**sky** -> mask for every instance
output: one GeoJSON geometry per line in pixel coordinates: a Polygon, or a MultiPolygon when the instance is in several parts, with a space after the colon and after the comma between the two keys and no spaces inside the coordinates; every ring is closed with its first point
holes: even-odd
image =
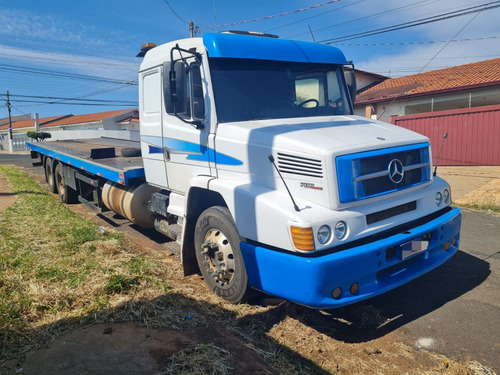
{"type": "Polygon", "coordinates": [[[500,57],[500,1],[486,0],[275,0],[238,1],[234,0],[87,0],[83,1],[59,0],[0,0],[0,119],[7,117],[6,92],[10,94],[12,116],[37,113],[42,117],[72,114],[83,114],[137,107],[137,72],[142,59],[135,57],[143,43],[152,42],[158,44],[189,37],[189,22],[193,20],[197,37],[209,32],[229,30],[248,30],[275,34],[283,38],[331,44],[341,49],[348,60],[352,60],[357,69],[391,77],[396,77],[500,57]]]}

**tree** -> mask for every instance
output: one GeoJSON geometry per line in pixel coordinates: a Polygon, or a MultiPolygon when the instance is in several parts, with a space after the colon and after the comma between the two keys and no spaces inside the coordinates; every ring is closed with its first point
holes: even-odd
{"type": "Polygon", "coordinates": [[[38,142],[39,141],[43,141],[49,138],[51,138],[51,134],[47,132],[42,132],[30,131],[26,133],[28,137],[33,139],[38,142]]]}

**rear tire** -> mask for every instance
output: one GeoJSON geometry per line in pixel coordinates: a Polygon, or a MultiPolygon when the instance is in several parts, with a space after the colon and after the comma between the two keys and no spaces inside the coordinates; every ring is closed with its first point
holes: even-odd
{"type": "Polygon", "coordinates": [[[51,193],[57,193],[58,191],[55,182],[52,159],[48,158],[45,163],[45,175],[48,186],[51,193]]]}
{"type": "Polygon", "coordinates": [[[196,256],[199,267],[207,285],[215,293],[231,303],[237,304],[248,299],[251,293],[251,289],[248,284],[248,279],[243,259],[240,248],[240,243],[241,239],[231,214],[227,208],[216,206],[208,209],[203,212],[198,219],[196,226],[194,235],[196,256]]]}
{"type": "Polygon", "coordinates": [[[57,188],[58,193],[62,202],[67,204],[76,203],[78,196],[77,192],[66,184],[65,182],[61,164],[57,164],[55,168],[55,184],[57,188]]]}

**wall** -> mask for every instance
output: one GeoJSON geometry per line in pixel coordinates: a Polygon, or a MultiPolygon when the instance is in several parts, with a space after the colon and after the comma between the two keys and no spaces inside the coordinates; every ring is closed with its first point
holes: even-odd
{"type": "Polygon", "coordinates": [[[70,130],[48,131],[51,135],[50,141],[57,140],[79,139],[102,138],[102,137],[113,138],[129,140],[140,141],[140,135],[139,131],[119,130],[95,130],[92,129],[88,130],[70,130]]]}
{"type": "Polygon", "coordinates": [[[392,117],[392,123],[417,132],[429,137],[431,142],[434,163],[435,163],[444,133],[448,133],[439,162],[440,165],[500,165],[500,105],[494,105],[481,107],[402,116],[396,116],[392,117]]]}
{"type": "MultiPolygon", "coordinates": [[[[51,135],[51,138],[45,142],[61,140],[82,139],[101,138],[103,137],[129,140],[136,141],[140,141],[140,131],[118,130],[54,130],[45,129],[44,131],[48,131],[51,135]]],[[[34,140],[28,138],[25,133],[18,133],[13,133],[13,138],[14,152],[19,152],[28,151],[25,142],[29,142],[34,140]]],[[[9,150],[8,143],[8,133],[0,134],[0,150],[9,150]]]]}
{"type": "MultiPolygon", "coordinates": [[[[390,123],[393,116],[402,116],[420,113],[424,113],[483,106],[495,105],[500,103],[500,86],[488,87],[438,94],[419,96],[394,100],[371,104],[376,110],[376,115],[371,116],[381,121],[390,123]]],[[[370,104],[364,105],[362,103],[355,106],[355,114],[365,116],[366,108],[370,104]]]]}

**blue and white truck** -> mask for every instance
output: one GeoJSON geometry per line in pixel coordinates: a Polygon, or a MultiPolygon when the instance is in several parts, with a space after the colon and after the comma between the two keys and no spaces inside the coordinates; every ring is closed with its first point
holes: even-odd
{"type": "Polygon", "coordinates": [[[65,202],[81,201],[99,210],[109,208],[141,226],[154,228],[180,243],[180,255],[186,276],[200,271],[210,290],[233,303],[243,302],[254,289],[314,308],[328,309],[348,305],[389,291],[436,268],[456,253],[460,240],[461,212],[451,206],[450,186],[442,179],[433,175],[430,142],[426,137],[393,125],[352,115],[356,89],[353,72],[341,51],[332,46],[249,34],[219,33],[144,48],[139,75],[140,151],[128,142],[107,139],[30,143],[31,152],[44,165],[49,186],[65,202]]]}

